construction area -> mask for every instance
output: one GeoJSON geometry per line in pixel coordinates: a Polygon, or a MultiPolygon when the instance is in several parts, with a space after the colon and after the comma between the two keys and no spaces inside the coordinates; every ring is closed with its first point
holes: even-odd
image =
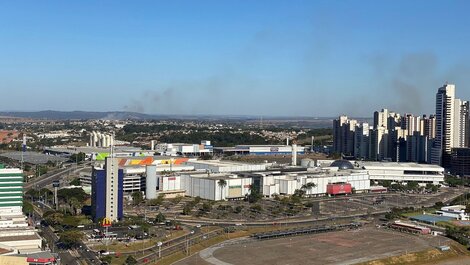
{"type": "MultiPolygon", "coordinates": [[[[292,265],[297,264],[369,264],[368,261],[377,260],[429,250],[436,251],[438,246],[446,244],[451,244],[451,240],[440,236],[418,236],[370,226],[365,228],[347,230],[293,237],[289,237],[269,240],[243,239],[231,240],[204,250],[199,253],[177,263],[178,265],[201,264],[221,264],[225,265],[250,264],[288,264],[292,265]]],[[[466,257],[460,258],[461,263],[466,261],[466,257]]],[[[452,263],[441,263],[444,264],[453,264],[451,260],[448,261],[452,263]]]]}

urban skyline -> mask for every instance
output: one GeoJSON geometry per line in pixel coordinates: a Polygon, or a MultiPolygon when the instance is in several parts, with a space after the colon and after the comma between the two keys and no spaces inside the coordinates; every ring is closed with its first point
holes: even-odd
{"type": "Polygon", "coordinates": [[[453,84],[446,83],[441,87],[439,87],[435,96],[435,112],[429,116],[425,114],[416,116],[412,114],[396,112],[383,109],[374,113],[372,126],[365,122],[360,122],[343,115],[333,121],[333,152],[358,159],[378,161],[411,162],[427,163],[440,165],[448,169],[452,167],[452,161],[457,159],[458,148],[468,148],[470,143],[470,125],[469,102],[455,97],[457,87],[453,84]]]}

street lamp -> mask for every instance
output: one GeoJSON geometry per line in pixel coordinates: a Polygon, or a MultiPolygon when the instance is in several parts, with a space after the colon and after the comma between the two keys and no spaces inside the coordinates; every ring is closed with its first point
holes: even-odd
{"type": "Polygon", "coordinates": [[[159,260],[161,257],[161,247],[163,244],[160,240],[157,244],[157,245],[159,249],[159,255],[158,253],[159,256],[159,260]]]}

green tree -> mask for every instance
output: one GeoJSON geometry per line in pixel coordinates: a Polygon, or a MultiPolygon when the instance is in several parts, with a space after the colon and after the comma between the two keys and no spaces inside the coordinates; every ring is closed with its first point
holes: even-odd
{"type": "Polygon", "coordinates": [[[134,205],[138,205],[139,204],[143,201],[143,197],[142,192],[138,191],[136,191],[131,194],[132,198],[132,201],[134,205]]]}
{"type": "Polygon", "coordinates": [[[166,218],[165,215],[160,212],[159,212],[156,217],[155,220],[156,223],[161,223],[165,222],[166,218]]]}
{"type": "Polygon", "coordinates": [[[24,200],[23,202],[23,206],[22,209],[24,214],[27,215],[31,214],[34,211],[33,206],[32,204],[27,201],[24,200]]]}
{"type": "Polygon", "coordinates": [[[251,210],[255,212],[260,212],[262,211],[262,207],[258,204],[256,204],[252,206],[251,205],[250,210],[251,210]]]}
{"type": "Polygon", "coordinates": [[[79,154],[73,154],[71,155],[69,160],[72,162],[79,163],[85,160],[86,156],[86,154],[82,152],[77,153],[79,154]]]}
{"type": "Polygon", "coordinates": [[[392,181],[388,180],[382,180],[378,181],[378,184],[384,187],[390,187],[392,185],[392,181]]]}
{"type": "Polygon", "coordinates": [[[238,213],[237,214],[241,213],[244,207],[245,206],[236,206],[234,210],[234,213],[238,213]]]}
{"type": "Polygon", "coordinates": [[[60,242],[67,248],[71,248],[78,247],[83,239],[84,237],[83,233],[77,230],[65,230],[64,232],[60,233],[59,242],[60,242]]]}
{"type": "Polygon", "coordinates": [[[193,201],[193,204],[196,205],[201,201],[201,197],[200,196],[196,196],[193,201]]]}
{"type": "Polygon", "coordinates": [[[158,206],[162,205],[164,200],[164,196],[163,194],[159,194],[157,198],[153,199],[147,201],[147,204],[151,206],[158,206]]]}
{"type": "Polygon", "coordinates": [[[53,225],[57,225],[62,224],[64,216],[62,213],[53,211],[48,211],[43,214],[43,218],[48,224],[53,225]]]}
{"type": "Polygon", "coordinates": [[[307,191],[310,192],[311,192],[312,189],[316,187],[316,184],[312,182],[308,182],[310,183],[307,183],[303,185],[302,185],[301,189],[307,192],[307,191]]]}
{"type": "Polygon", "coordinates": [[[444,203],[440,201],[439,201],[435,203],[434,207],[440,209],[440,208],[444,207],[444,203]]]}
{"type": "Polygon", "coordinates": [[[34,189],[28,189],[30,190],[26,191],[25,195],[29,197],[30,197],[31,200],[34,200],[39,198],[39,191],[34,189]]]}
{"type": "Polygon", "coordinates": [[[176,205],[176,204],[180,203],[183,198],[183,197],[179,195],[177,196],[176,197],[171,199],[171,202],[176,205]]]}
{"type": "Polygon", "coordinates": [[[201,209],[200,209],[201,211],[206,213],[211,211],[212,209],[212,205],[208,202],[204,202],[202,205],[201,209]]]}
{"type": "Polygon", "coordinates": [[[125,264],[128,265],[134,265],[138,264],[137,260],[131,255],[127,257],[125,261],[125,264]]]}
{"type": "Polygon", "coordinates": [[[72,182],[71,180],[69,184],[75,186],[79,186],[81,185],[80,180],[79,178],[76,178],[72,180],[72,182]]]}
{"type": "Polygon", "coordinates": [[[37,165],[36,168],[36,174],[35,172],[36,177],[46,174],[48,171],[48,170],[47,166],[43,165],[37,165]]]}
{"type": "Polygon", "coordinates": [[[47,202],[50,200],[52,201],[53,199],[53,192],[50,190],[46,188],[42,188],[39,192],[39,196],[42,197],[43,200],[47,202]]]}
{"type": "Polygon", "coordinates": [[[57,194],[58,198],[66,202],[69,202],[70,199],[74,198],[81,202],[85,201],[90,196],[81,188],[73,188],[69,189],[63,188],[65,189],[60,189],[57,194]]]}
{"type": "Polygon", "coordinates": [[[189,215],[191,214],[191,210],[192,208],[188,202],[183,208],[182,213],[184,215],[189,215]]]}
{"type": "Polygon", "coordinates": [[[293,193],[292,197],[296,197],[301,198],[306,194],[305,190],[301,189],[297,189],[294,191],[294,195],[293,193]]]}
{"type": "Polygon", "coordinates": [[[409,181],[408,183],[407,181],[406,189],[408,190],[412,190],[414,191],[418,189],[419,187],[419,186],[418,182],[414,181],[409,181]]]}
{"type": "Polygon", "coordinates": [[[250,185],[250,193],[245,196],[245,200],[249,202],[250,203],[255,203],[262,199],[262,195],[258,188],[259,187],[253,186],[255,185],[250,185]]]}
{"type": "Polygon", "coordinates": [[[68,215],[64,217],[62,222],[60,224],[67,227],[76,227],[81,224],[81,218],[74,216],[68,215]]]}
{"type": "Polygon", "coordinates": [[[81,210],[83,206],[83,203],[79,201],[78,200],[77,198],[73,197],[68,201],[68,202],[71,208],[72,210],[73,208],[74,215],[77,215],[81,213],[81,210]]]}
{"type": "Polygon", "coordinates": [[[220,200],[223,200],[223,190],[227,185],[227,181],[223,179],[221,179],[217,182],[220,189],[220,200]]]}

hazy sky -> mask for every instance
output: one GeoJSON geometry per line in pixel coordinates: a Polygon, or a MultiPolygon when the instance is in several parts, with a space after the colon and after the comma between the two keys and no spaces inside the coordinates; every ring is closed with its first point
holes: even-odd
{"type": "Polygon", "coordinates": [[[155,1],[0,1],[0,72],[1,110],[84,110],[97,111],[120,110],[167,114],[234,114],[267,115],[335,116],[343,113],[355,116],[371,116],[373,111],[385,107],[399,112],[432,113],[436,89],[447,81],[456,84],[457,96],[470,100],[470,1],[434,1],[430,0],[382,1],[295,1],[291,0],[279,1],[220,1],[155,1]]]}

